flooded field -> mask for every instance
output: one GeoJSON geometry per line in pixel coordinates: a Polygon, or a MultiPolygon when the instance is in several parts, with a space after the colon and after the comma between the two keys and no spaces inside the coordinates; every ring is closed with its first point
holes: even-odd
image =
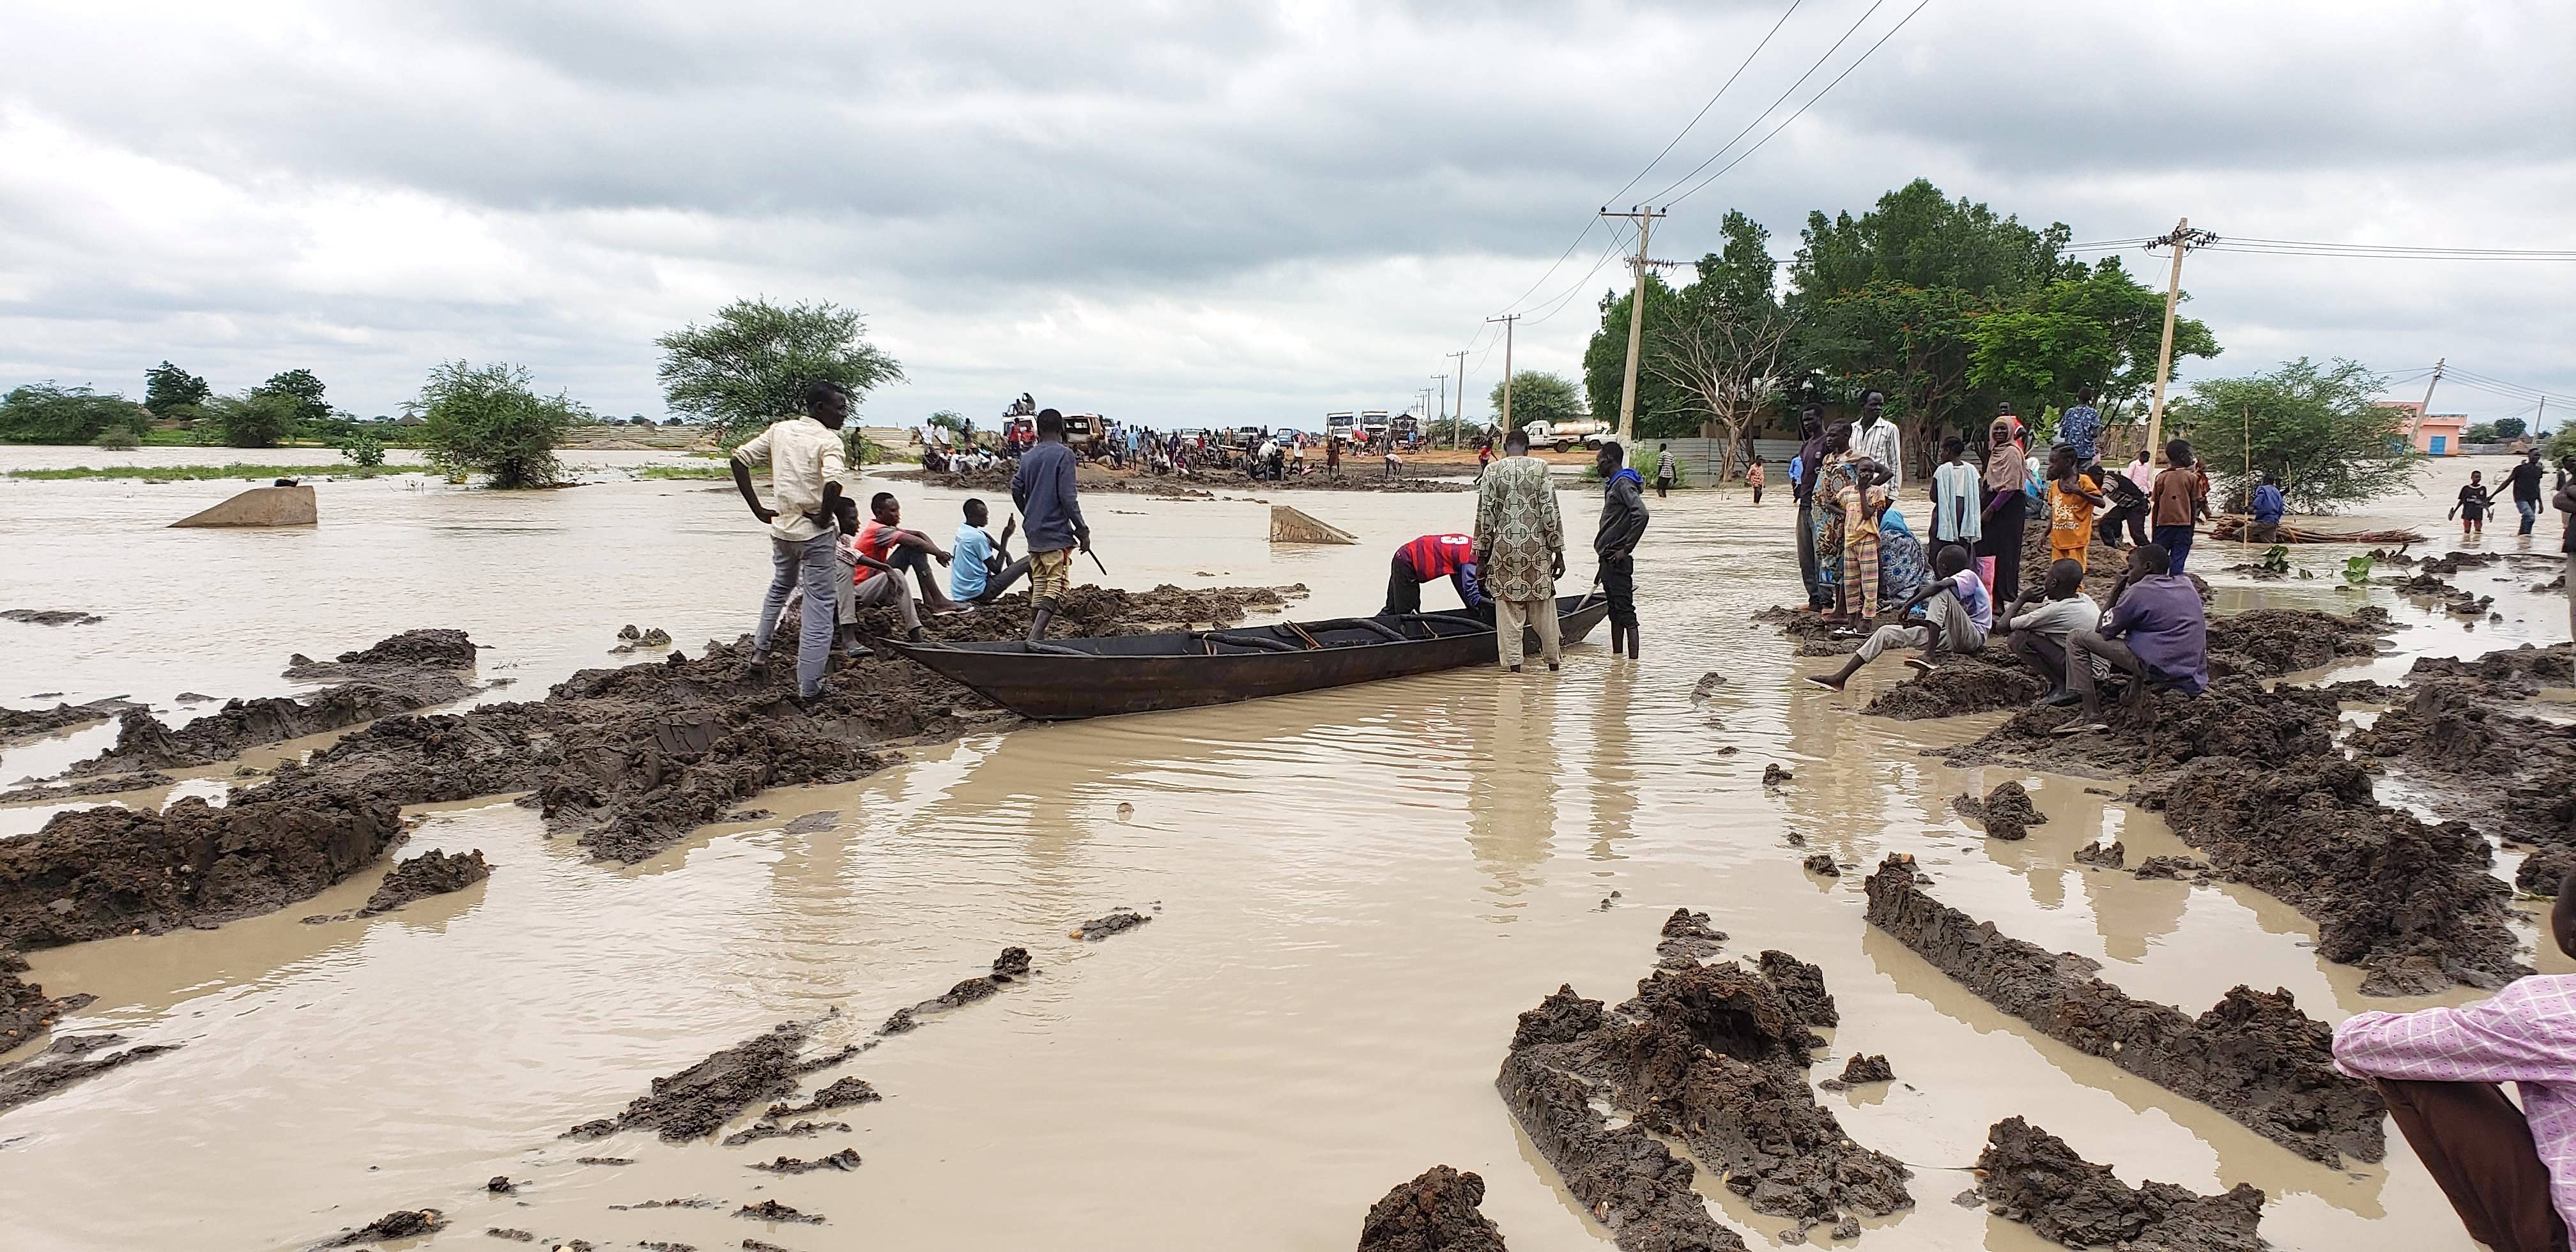
{"type": "MultiPolygon", "coordinates": [[[[1688,492],[1660,502],[1638,564],[1645,662],[1576,647],[1561,675],[1463,672],[1219,708],[966,734],[855,783],[772,789],[746,814],[633,866],[598,864],[506,796],[429,806],[403,855],[481,850],[492,877],[383,916],[304,924],[364,904],[384,865],[267,917],[28,953],[49,993],[97,996],[57,1028],[181,1046],[0,1115],[0,1199],[14,1248],[302,1248],[397,1209],[439,1209],[443,1232],[366,1246],[501,1247],[485,1230],[530,1232],[539,1246],[1052,1247],[1347,1249],[1370,1203],[1436,1162],[1483,1175],[1484,1208],[1516,1250],[1609,1248],[1498,1099],[1494,1079],[1518,1015],[1562,984],[1615,1003],[1653,966],[1659,927],[1676,907],[1707,911],[1735,958],[1777,948],[1818,966],[1841,1011],[1816,1077],[1860,1053],[1885,1054],[1897,1081],[1819,1096],[1853,1138],[1912,1167],[1912,1210],[1862,1221],[1866,1249],[2046,1248],[2026,1226],[1954,1203],[1994,1121],[2023,1114],[2131,1182],[2264,1189],[2263,1235],[2279,1249],[2470,1248],[2444,1198],[2393,1134],[2386,1164],[2329,1167],[2006,1016],[1863,919],[1862,876],[1888,852],[1913,853],[1939,900],[2027,941],[2092,958],[2121,990],[2197,1014],[2238,983],[2287,990],[2317,1018],[2478,997],[2364,998],[2360,970],[2321,959],[2313,922],[2245,885],[2141,880],[2074,861],[2075,849],[2117,837],[2137,860],[2189,851],[2160,817],[2106,797],[2126,782],[1943,763],[1923,751],[1976,739],[2005,714],[1898,723],[1859,712],[1906,671],[1888,661],[1836,694],[1797,680],[1825,667],[1749,614],[1800,597],[1784,496],[1688,492]],[[800,1093],[855,1075],[884,1099],[809,1115],[849,1129],[740,1146],[661,1142],[647,1129],[562,1139],[711,1053],[790,1020],[818,1019],[808,1051],[870,1042],[884,1019],[987,969],[1004,946],[1026,947],[1038,973],[810,1075],[800,1093]],[[1986,840],[1950,804],[2013,780],[2050,820],[2017,844],[1986,840]],[[1123,905],[1153,920],[1097,942],[1068,932],[1123,905]],[[858,1166],[777,1175],[750,1166],[847,1150],[858,1166]],[[772,1199],[827,1225],[735,1215],[772,1199]],[[1801,864],[1819,851],[1858,871],[1826,879],[1801,864]]],[[[124,696],[176,721],[218,699],[290,693],[288,654],[332,655],[414,627],[462,628],[480,645],[486,699],[528,699],[609,655],[621,625],[664,628],[690,656],[748,629],[768,550],[728,484],[601,477],[595,485],[523,495],[461,490],[418,476],[323,484],[320,527],[279,533],[161,530],[238,484],[0,481],[7,608],[89,610],[91,626],[0,625],[0,702],[19,708],[124,696]]],[[[1357,547],[1271,548],[1262,504],[1102,495],[1085,502],[1112,582],[1125,588],[1305,585],[1295,616],[1372,612],[1398,541],[1471,524],[1472,496],[1348,494],[1293,502],[1362,538],[1357,547]]],[[[2463,618],[2385,587],[2345,588],[2340,547],[2294,554],[2317,577],[2259,584],[2218,567],[2260,555],[2205,541],[2193,563],[2217,588],[2217,609],[2383,607],[2401,624],[2390,655],[2299,678],[2399,678],[2413,659],[2564,639],[2565,607],[2532,563],[2460,571],[2505,619],[2463,618]]],[[[0,753],[0,783],[53,774],[115,741],[110,723],[0,753]]],[[[1701,1175],[1713,1212],[1759,1248],[1794,1227],[1701,1175]]],[[[956,528],[958,493],[901,484],[906,522],[944,538],[956,528]]],[[[221,794],[230,760],[117,802],[221,794]]],[[[2419,525],[2447,552],[2439,507],[2416,495],[2372,515],[2419,525]]],[[[0,836],[28,833],[66,805],[0,806],[0,836]]],[[[2525,960],[2556,973],[2571,962],[2539,951],[2528,903],[2516,917],[2525,960]]],[[[1596,504],[1569,490],[1568,537],[1585,549],[1596,504]]],[[[263,768],[337,736],[252,752],[263,768]]],[[[2490,532],[2487,551],[2556,550],[2490,532]]]]}

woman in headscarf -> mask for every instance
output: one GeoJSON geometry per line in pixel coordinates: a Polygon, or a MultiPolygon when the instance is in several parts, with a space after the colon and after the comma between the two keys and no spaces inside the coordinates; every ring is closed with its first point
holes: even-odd
{"type": "Polygon", "coordinates": [[[1998,604],[2017,600],[2026,511],[2025,484],[2028,478],[2024,449],[2015,436],[2019,421],[2006,412],[1990,424],[1988,453],[1982,487],[1986,494],[1982,522],[1983,534],[1976,549],[1989,594],[1998,604]]]}
{"type": "Polygon", "coordinates": [[[1877,528],[1879,536],[1880,598],[1883,604],[1900,604],[1914,595],[1926,579],[1929,570],[1923,546],[1884,487],[1875,487],[1869,493],[1870,502],[1878,509],[1877,528]]]}
{"type": "Polygon", "coordinates": [[[1829,620],[1840,621],[1847,615],[1842,603],[1842,584],[1845,514],[1836,503],[1836,490],[1854,480],[1848,454],[1850,423],[1836,422],[1825,428],[1822,459],[1808,471],[1816,477],[1810,521],[1819,584],[1833,610],[1829,620]]]}

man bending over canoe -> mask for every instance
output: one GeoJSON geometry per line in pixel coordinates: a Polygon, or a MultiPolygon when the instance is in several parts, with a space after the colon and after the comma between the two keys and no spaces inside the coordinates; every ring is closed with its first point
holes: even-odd
{"type": "Polygon", "coordinates": [[[1472,537],[1464,534],[1433,534],[1420,537],[1399,547],[1392,558],[1386,603],[1378,615],[1389,616],[1422,612],[1421,586],[1436,578],[1448,577],[1464,608],[1472,613],[1489,603],[1478,580],[1472,537]]]}

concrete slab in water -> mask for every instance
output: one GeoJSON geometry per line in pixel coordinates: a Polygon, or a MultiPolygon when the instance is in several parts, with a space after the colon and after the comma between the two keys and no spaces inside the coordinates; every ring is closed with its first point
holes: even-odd
{"type": "Polygon", "coordinates": [[[316,525],[317,517],[314,489],[309,486],[270,486],[247,490],[225,501],[172,524],[172,528],[197,527],[275,527],[316,525]]]}

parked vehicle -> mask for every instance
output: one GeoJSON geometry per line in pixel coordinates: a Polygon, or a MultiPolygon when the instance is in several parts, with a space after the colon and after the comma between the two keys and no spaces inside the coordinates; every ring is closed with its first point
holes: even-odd
{"type": "Polygon", "coordinates": [[[1347,442],[1356,438],[1357,413],[1353,412],[1334,412],[1325,414],[1325,433],[1327,437],[1347,442]]]}
{"type": "Polygon", "coordinates": [[[1548,446],[1561,454],[1578,446],[1596,449],[1613,434],[1609,424],[1585,419],[1571,419],[1561,422],[1532,421],[1522,424],[1521,429],[1528,437],[1533,447],[1548,446]]]}

